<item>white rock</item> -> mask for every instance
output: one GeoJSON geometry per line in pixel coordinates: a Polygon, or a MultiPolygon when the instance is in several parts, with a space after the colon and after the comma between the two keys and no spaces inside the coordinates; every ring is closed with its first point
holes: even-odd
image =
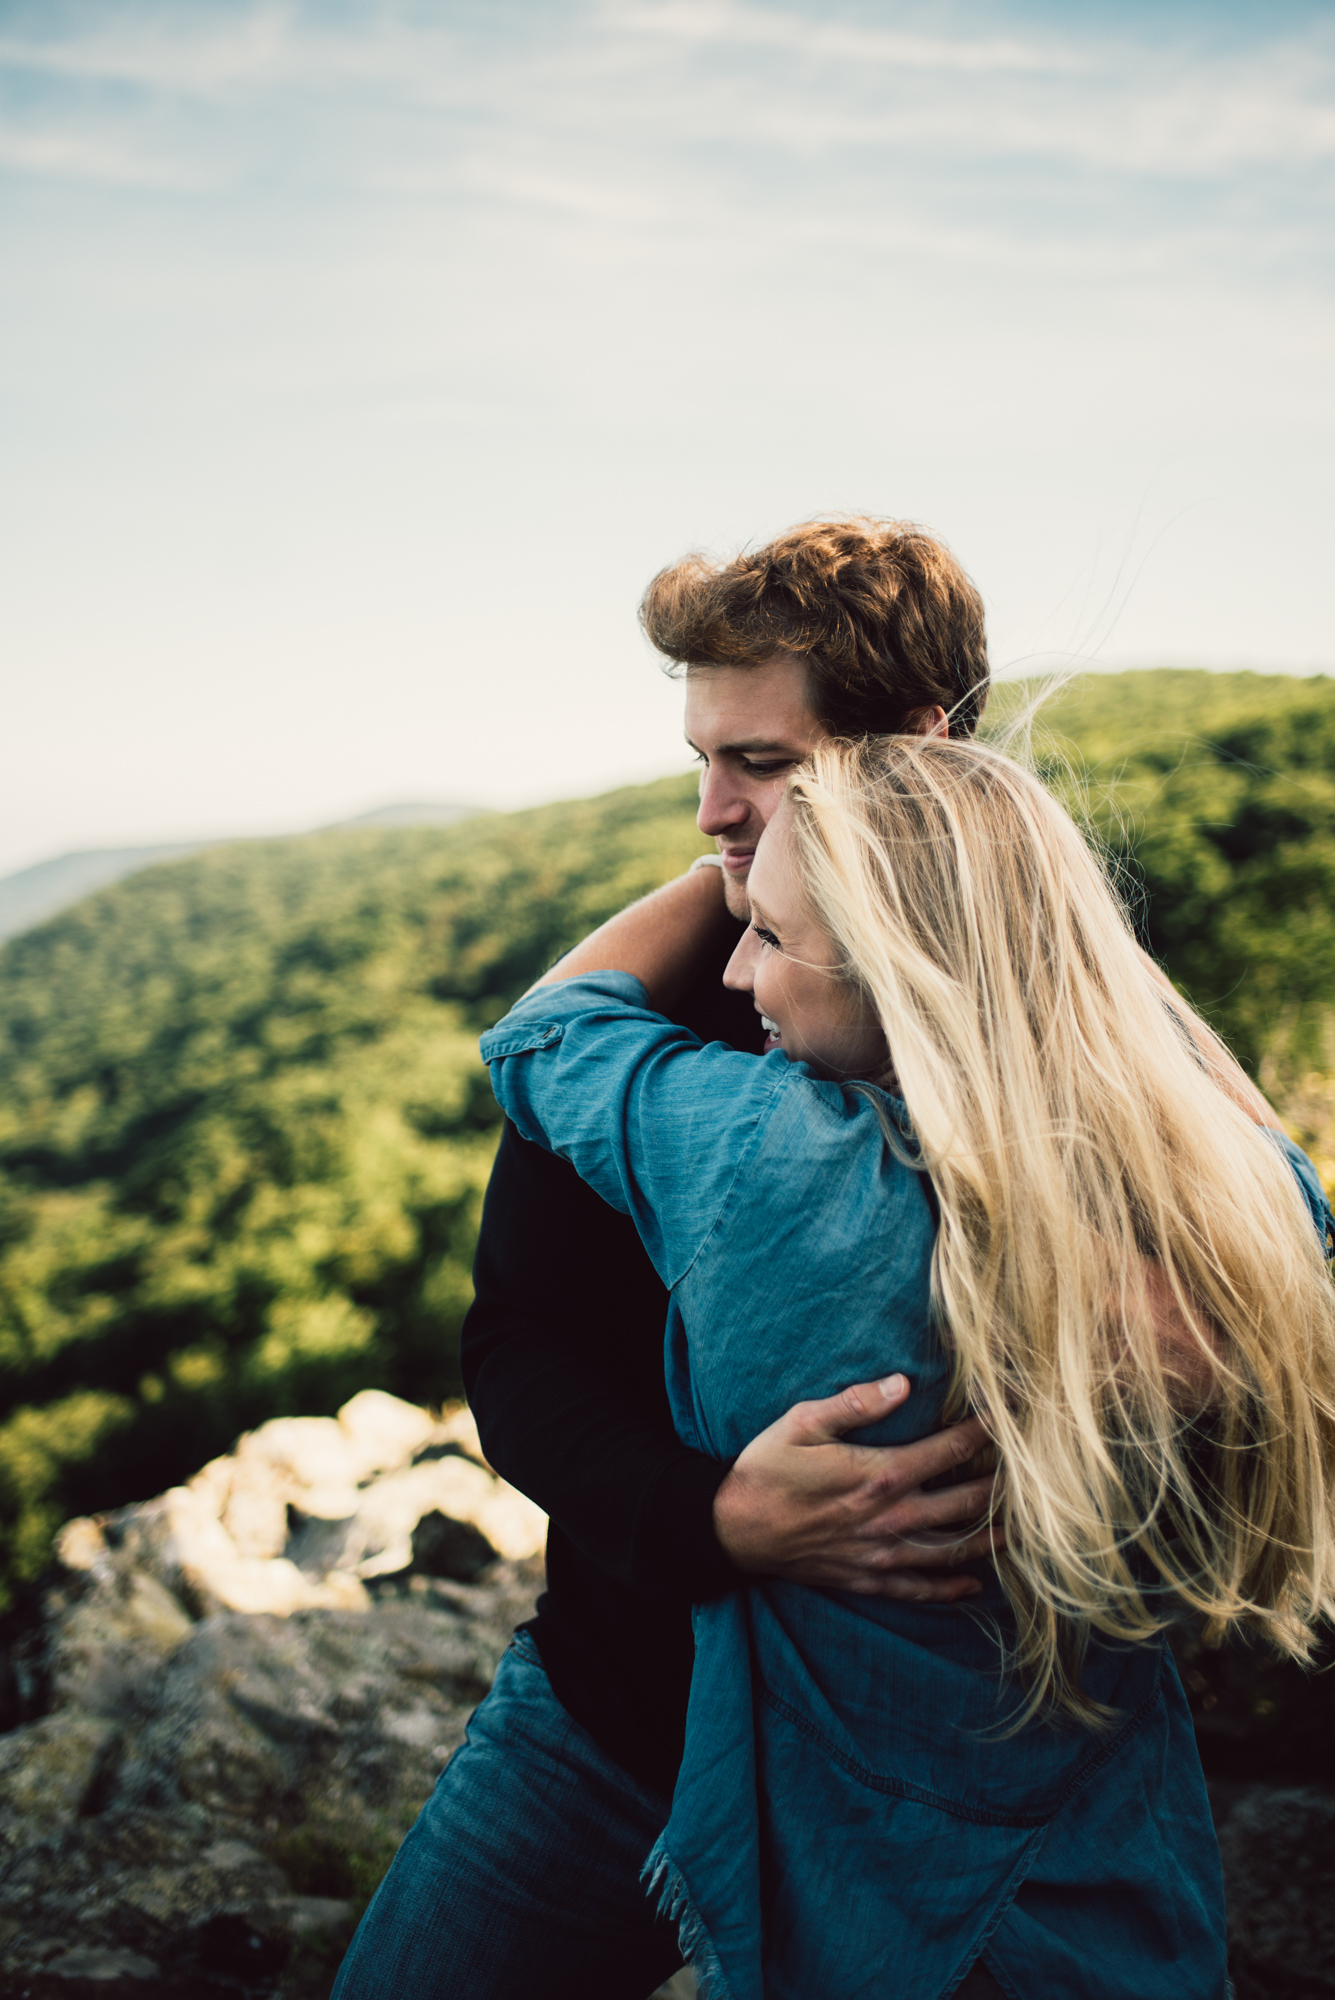
{"type": "Polygon", "coordinates": [[[309,1608],[367,1609],[369,1600],[357,1578],[336,1572],[322,1580],[309,1579],[287,1558],[262,1559],[243,1556],[225,1527],[190,1488],[174,1488],[165,1496],[172,1556],[188,1583],[202,1598],[228,1610],[286,1616],[295,1610],[309,1608]]]}
{"type": "Polygon", "coordinates": [[[266,1561],[281,1554],[288,1539],[288,1499],[294,1488],[294,1479],[286,1467],[255,1455],[237,1460],[221,1519],[241,1555],[266,1561]]]}
{"type": "Polygon", "coordinates": [[[103,1532],[97,1522],[81,1516],[66,1523],[56,1538],[55,1553],[59,1561],[68,1569],[84,1573],[91,1572],[108,1559],[109,1553],[103,1532]]]}
{"type": "Polygon", "coordinates": [[[303,1514],[328,1520],[346,1520],[357,1512],[363,1497],[361,1489],[354,1485],[323,1485],[303,1488],[293,1488],[289,1497],[303,1514]]]}
{"type": "MultiPolygon", "coordinates": [[[[335,1418],[278,1418],[241,1437],[232,1455],[214,1460],[188,1483],[164,1496],[169,1558],[204,1601],[221,1609],[282,1615],[304,1608],[368,1609],[363,1580],[409,1568],[413,1529],[431,1511],[473,1525],[506,1560],[522,1560],[542,1551],[547,1517],[485,1466],[473,1417],[462,1405],[440,1417],[381,1392],[367,1389],[350,1400],[335,1418]],[[346,1566],[318,1578],[305,1574],[287,1557],[290,1505],[308,1516],[352,1523],[338,1559],[346,1566]],[[453,1447],[448,1456],[410,1463],[428,1445],[453,1447]]],[[[71,1568],[91,1568],[107,1558],[106,1544],[96,1521],[68,1523],[59,1545],[62,1558],[71,1568]]],[[[169,1622],[169,1603],[143,1612],[169,1622]]]]}
{"type": "Polygon", "coordinates": [[[355,1486],[363,1475],[358,1468],[358,1458],[350,1436],[337,1419],[330,1417],[274,1418],[240,1440],[234,1453],[238,1468],[255,1459],[284,1469],[300,1487],[355,1486]]]}
{"type": "Polygon", "coordinates": [[[544,1512],[523,1494],[500,1480],[496,1480],[492,1494],[479,1509],[473,1523],[504,1559],[516,1561],[538,1555],[546,1546],[547,1518],[544,1512]]]}
{"type": "Polygon", "coordinates": [[[451,1412],[443,1414],[435,1429],[433,1442],[452,1443],[486,1469],[491,1470],[481,1446],[475,1417],[466,1404],[460,1404],[451,1412]]]}
{"type": "Polygon", "coordinates": [[[340,1409],[337,1422],[353,1454],[358,1468],[355,1477],[359,1480],[406,1465],[417,1451],[433,1440],[440,1428],[427,1410],[414,1406],[382,1391],[367,1389],[358,1393],[340,1409]]]}
{"type": "Polygon", "coordinates": [[[505,1559],[516,1560],[538,1553],[545,1541],[546,1517],[531,1502],[467,1459],[453,1456],[438,1460],[429,1460],[380,1479],[366,1491],[356,1517],[366,1553],[357,1570],[363,1576],[391,1573],[409,1566],[412,1532],[423,1515],[438,1511],[449,1519],[472,1524],[505,1559]]]}
{"type": "Polygon", "coordinates": [[[231,1454],[211,1460],[187,1482],[191,1491],[197,1494],[218,1519],[222,1517],[229,1499],[236,1460],[231,1454]]]}

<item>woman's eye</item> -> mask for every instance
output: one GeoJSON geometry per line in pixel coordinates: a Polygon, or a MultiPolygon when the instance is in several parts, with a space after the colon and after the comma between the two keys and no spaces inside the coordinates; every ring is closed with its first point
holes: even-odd
{"type": "Polygon", "coordinates": [[[780,948],[777,936],[771,931],[759,925],[752,924],[752,928],[754,933],[762,943],[776,950],[780,948]]]}

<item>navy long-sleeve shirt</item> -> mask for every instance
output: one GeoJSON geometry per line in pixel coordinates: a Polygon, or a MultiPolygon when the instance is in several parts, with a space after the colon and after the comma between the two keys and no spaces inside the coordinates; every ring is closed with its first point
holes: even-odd
{"type": "MultiPolygon", "coordinates": [[[[670,1795],[680,1763],[693,1658],[690,1605],[734,1588],[740,1580],[713,1533],[712,1503],[728,1464],[689,1449],[677,1438],[669,1412],[662,1357],[668,1297],[630,1221],[592,1192],[566,1163],[521,1138],[507,1122],[487,1193],[475,1265],[475,1301],[465,1321],[460,1352],[465,1386],[490,1463],[550,1515],[547,1586],[531,1628],[556,1695],[610,1756],[644,1784],[670,1795]]],[[[763,1036],[751,1000],[721,987],[721,965],[700,981],[676,1012],[703,1038],[759,1053],[763,1036]]]]}

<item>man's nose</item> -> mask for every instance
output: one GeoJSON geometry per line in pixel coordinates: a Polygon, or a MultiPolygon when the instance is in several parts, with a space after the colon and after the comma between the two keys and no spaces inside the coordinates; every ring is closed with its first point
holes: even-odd
{"type": "Polygon", "coordinates": [[[750,814],[750,802],[743,790],[730,780],[726,771],[719,772],[711,767],[705,774],[696,824],[706,835],[715,835],[744,824],[750,814]]]}

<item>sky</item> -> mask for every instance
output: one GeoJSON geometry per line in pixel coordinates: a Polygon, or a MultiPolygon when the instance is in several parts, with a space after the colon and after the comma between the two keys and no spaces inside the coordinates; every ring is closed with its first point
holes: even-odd
{"type": "Polygon", "coordinates": [[[1328,4],[966,0],[484,0],[0,2],[0,872],[73,847],[303,828],[405,798],[514,806],[686,768],[676,687],[660,675],[634,618],[649,576],[692,547],[727,553],[820,511],[861,511],[920,520],[948,540],[984,593],[996,668],[1178,664],[1310,671],[1335,665],[1327,586],[1335,521],[1335,11],[1328,4]]]}

